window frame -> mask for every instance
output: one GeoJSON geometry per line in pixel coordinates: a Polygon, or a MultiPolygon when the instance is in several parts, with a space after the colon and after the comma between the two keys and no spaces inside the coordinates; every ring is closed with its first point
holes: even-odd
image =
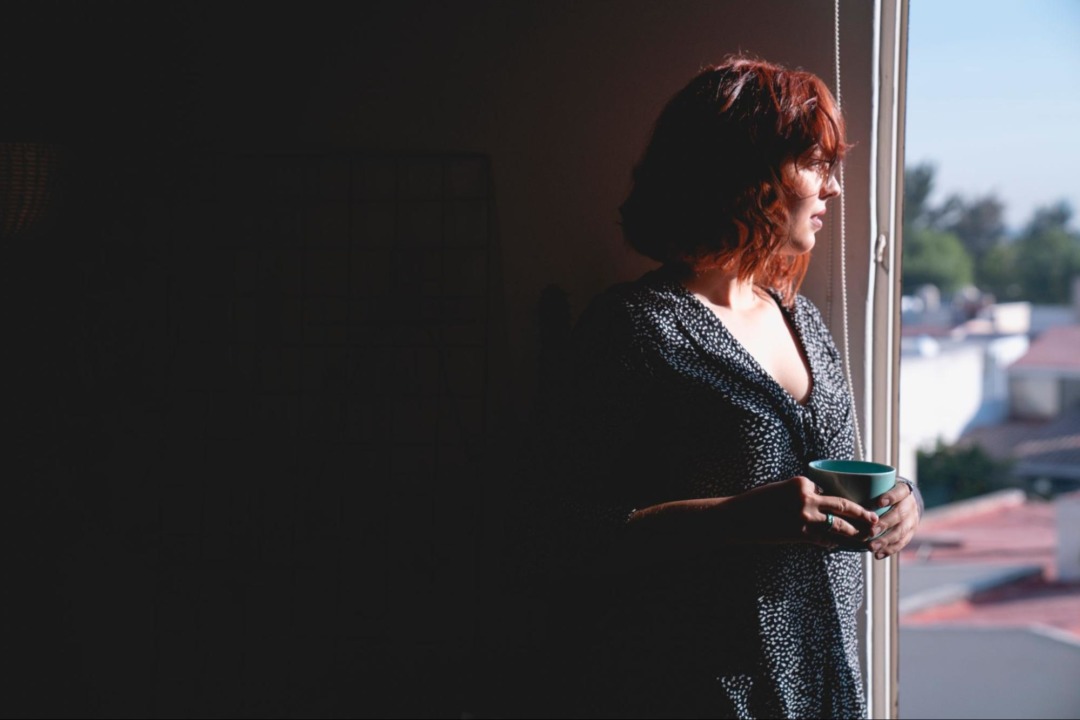
{"type": "MultiPolygon", "coordinates": [[[[903,170],[909,0],[874,0],[872,113],[870,193],[871,249],[869,286],[863,358],[864,389],[862,421],[867,457],[899,466],[899,380],[903,170]]],[[[899,718],[899,657],[898,634],[899,559],[893,556],[883,561],[866,561],[866,593],[863,646],[866,669],[868,714],[870,718],[899,718]]]]}

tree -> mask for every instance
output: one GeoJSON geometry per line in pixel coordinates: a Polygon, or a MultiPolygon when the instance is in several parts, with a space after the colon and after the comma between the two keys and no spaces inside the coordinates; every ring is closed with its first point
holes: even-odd
{"type": "Polygon", "coordinates": [[[1003,243],[1005,233],[1003,201],[991,194],[970,201],[954,193],[939,204],[933,204],[930,199],[934,188],[936,167],[928,162],[905,169],[904,204],[904,285],[906,293],[929,281],[947,293],[980,279],[982,262],[989,252],[1003,243]],[[945,247],[930,249],[927,245],[932,239],[946,243],[945,247]],[[957,250],[953,239],[959,240],[963,253],[957,250]],[[911,244],[920,247],[909,252],[911,244]],[[952,267],[949,263],[954,261],[960,264],[952,267]]]}
{"type": "Polygon", "coordinates": [[[924,163],[906,169],[904,194],[903,291],[910,294],[923,284],[934,284],[946,295],[972,283],[1003,300],[1025,300],[1038,303],[1063,304],[1070,302],[1072,278],[1080,274],[1080,234],[1068,227],[1074,212],[1065,200],[1036,209],[1018,240],[1011,242],[1005,237],[1004,204],[994,193],[969,200],[954,193],[938,205],[931,202],[936,170],[934,164],[924,163]]]}
{"type": "Polygon", "coordinates": [[[1017,301],[1025,299],[1024,289],[1016,276],[1016,257],[1018,249],[1016,244],[1004,244],[992,248],[983,258],[978,267],[979,287],[992,294],[999,301],[1017,301]]]}
{"type": "Polygon", "coordinates": [[[946,229],[957,236],[976,262],[976,269],[989,251],[1003,243],[1005,236],[1004,211],[1005,207],[1002,201],[992,193],[983,197],[968,201],[955,196],[955,208],[946,229]]]}
{"type": "Polygon", "coordinates": [[[928,228],[930,222],[930,211],[929,198],[932,193],[936,168],[933,164],[924,163],[916,166],[905,168],[903,198],[903,222],[905,237],[909,231],[928,228]]]}
{"type": "Polygon", "coordinates": [[[1069,304],[1072,278],[1080,273],[1080,238],[1061,228],[1050,228],[1022,238],[1016,246],[1014,275],[1021,288],[1023,298],[1034,303],[1069,304]]]}
{"type": "Polygon", "coordinates": [[[930,199],[934,186],[936,167],[930,163],[925,163],[905,169],[904,188],[903,223],[905,236],[910,232],[927,229],[941,230],[947,229],[944,220],[954,214],[959,199],[957,195],[951,196],[940,206],[931,205],[930,199]]]}
{"type": "Polygon", "coordinates": [[[1032,236],[1055,230],[1067,231],[1067,226],[1073,215],[1073,211],[1069,203],[1064,200],[1060,200],[1050,205],[1037,208],[1034,212],[1025,231],[1025,236],[1032,236]]]}
{"type": "Polygon", "coordinates": [[[902,286],[904,294],[913,294],[921,285],[932,284],[948,295],[973,281],[973,260],[955,234],[927,229],[913,231],[905,235],[902,254],[903,266],[902,286]]]}
{"type": "Polygon", "coordinates": [[[977,496],[1010,486],[1011,462],[993,459],[980,445],[947,445],[939,440],[934,449],[929,451],[919,450],[916,457],[918,482],[927,508],[977,496]]]}

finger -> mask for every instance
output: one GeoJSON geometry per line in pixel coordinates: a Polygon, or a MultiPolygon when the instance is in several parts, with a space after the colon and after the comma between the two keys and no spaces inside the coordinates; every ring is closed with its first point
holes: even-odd
{"type": "Polygon", "coordinates": [[[867,537],[867,531],[857,527],[849,521],[839,516],[833,515],[833,521],[830,527],[826,521],[825,527],[826,533],[843,538],[863,538],[867,537]]]}
{"type": "Polygon", "coordinates": [[[900,532],[895,532],[889,536],[896,539],[889,542],[885,542],[871,545],[870,551],[873,553],[875,559],[880,560],[896,555],[907,545],[907,541],[900,532]]]}
{"type": "Polygon", "coordinates": [[[900,552],[910,541],[914,534],[916,523],[908,519],[902,523],[888,529],[881,536],[875,537],[869,545],[869,549],[874,555],[876,559],[882,559],[900,552]]]}
{"type": "Polygon", "coordinates": [[[821,499],[818,507],[821,513],[832,513],[843,517],[849,520],[861,521],[871,526],[878,522],[878,516],[873,512],[847,499],[830,496],[826,496],[821,499]]]}
{"type": "Polygon", "coordinates": [[[885,534],[906,523],[914,523],[914,519],[917,514],[912,511],[910,504],[904,501],[900,501],[894,505],[880,516],[878,522],[875,527],[876,536],[885,534]]]}
{"type": "Polygon", "coordinates": [[[896,504],[913,495],[911,488],[906,483],[898,481],[889,491],[877,498],[876,503],[878,507],[883,507],[896,504]]]}
{"type": "Polygon", "coordinates": [[[875,534],[875,530],[867,523],[861,522],[857,519],[846,518],[839,514],[830,512],[824,508],[819,508],[816,522],[811,523],[812,528],[820,535],[831,537],[836,542],[854,539],[863,541],[868,540],[875,534]]]}

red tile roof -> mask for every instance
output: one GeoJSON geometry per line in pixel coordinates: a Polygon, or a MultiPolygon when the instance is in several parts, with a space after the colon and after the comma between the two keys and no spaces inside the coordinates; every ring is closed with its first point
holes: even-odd
{"type": "Polygon", "coordinates": [[[963,445],[979,444],[989,455],[998,459],[1009,459],[1015,461],[1014,474],[1022,476],[1034,474],[1047,474],[1046,468],[1056,466],[1060,468],[1059,477],[1080,477],[1080,408],[1073,408],[1054,420],[1046,421],[1016,420],[994,425],[981,426],[968,430],[958,441],[963,445]],[[1039,472],[1025,472],[1030,465],[1042,468],[1039,472]]]}
{"type": "Polygon", "coordinates": [[[982,627],[1017,627],[1033,625],[1050,626],[1070,633],[1080,638],[1080,586],[1076,583],[1061,583],[1032,577],[982,592],[968,598],[908,614],[900,622],[906,626],[919,626],[953,624],[982,627]]]}
{"type": "Polygon", "coordinates": [[[1046,625],[1080,636],[1080,582],[1065,583],[1057,580],[1056,557],[1057,532],[1055,507],[1051,502],[1017,502],[1014,497],[963,513],[929,511],[912,543],[901,555],[901,583],[906,564],[970,564],[1010,566],[1028,564],[1041,566],[1043,574],[975,593],[970,597],[908,613],[901,618],[901,625],[951,625],[1011,627],[1046,625]]]}
{"type": "Polygon", "coordinates": [[[1014,368],[1079,369],[1080,369],[1080,323],[1053,327],[1046,329],[1034,340],[1026,353],[1009,367],[1014,368]]]}

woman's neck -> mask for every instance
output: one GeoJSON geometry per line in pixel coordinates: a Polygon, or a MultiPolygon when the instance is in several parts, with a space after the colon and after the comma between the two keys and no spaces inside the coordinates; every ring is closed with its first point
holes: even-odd
{"type": "Polygon", "coordinates": [[[754,283],[752,278],[739,279],[735,273],[725,269],[715,268],[689,274],[683,281],[684,286],[691,292],[715,306],[738,312],[755,308],[762,299],[762,291],[754,283]]]}

